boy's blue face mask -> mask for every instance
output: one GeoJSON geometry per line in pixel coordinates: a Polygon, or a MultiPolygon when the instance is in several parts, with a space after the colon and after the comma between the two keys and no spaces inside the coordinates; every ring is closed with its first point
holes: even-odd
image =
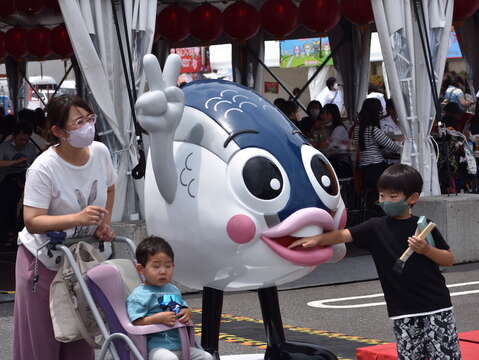
{"type": "Polygon", "coordinates": [[[378,205],[382,208],[386,215],[392,217],[396,217],[402,215],[409,207],[409,206],[406,200],[396,201],[398,202],[389,201],[379,202],[378,205]]]}

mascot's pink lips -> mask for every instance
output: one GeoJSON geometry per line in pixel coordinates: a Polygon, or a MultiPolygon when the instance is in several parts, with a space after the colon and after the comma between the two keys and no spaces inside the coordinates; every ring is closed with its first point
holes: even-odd
{"type": "Polygon", "coordinates": [[[288,249],[289,245],[299,238],[296,233],[307,227],[313,228],[317,228],[317,233],[308,235],[311,236],[330,231],[335,229],[334,221],[331,215],[325,210],[318,208],[305,208],[297,211],[277,225],[263,232],[261,238],[276,254],[288,261],[296,265],[305,266],[313,266],[321,264],[331,259],[333,254],[332,247],[322,247],[308,248],[300,247],[288,249]]]}

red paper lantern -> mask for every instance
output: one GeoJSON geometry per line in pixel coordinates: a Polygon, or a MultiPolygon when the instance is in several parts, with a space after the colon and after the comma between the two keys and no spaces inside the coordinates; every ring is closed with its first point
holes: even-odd
{"type": "Polygon", "coordinates": [[[243,1],[239,1],[227,7],[223,13],[224,21],[224,31],[233,38],[237,39],[246,40],[256,35],[259,30],[261,18],[259,13],[254,6],[248,4],[243,1]]]}
{"type": "Polygon", "coordinates": [[[5,37],[6,39],[5,33],[0,31],[0,59],[3,59],[7,53],[5,43],[5,37]]]}
{"type": "Polygon", "coordinates": [[[53,52],[65,58],[69,57],[73,55],[73,50],[67,30],[65,25],[60,25],[51,30],[51,45],[53,52]]]}
{"type": "MultiPolygon", "coordinates": [[[[24,13],[27,15],[31,15],[39,13],[44,7],[44,3],[43,0],[16,0],[15,3],[16,10],[19,12],[24,13]]],[[[6,1],[10,1],[12,0],[8,0],[6,1]]]]}
{"type": "Polygon", "coordinates": [[[43,0],[45,7],[59,12],[61,11],[58,1],[59,0],[43,0]]]}
{"type": "Polygon", "coordinates": [[[207,42],[214,40],[222,33],[223,29],[223,18],[220,10],[212,5],[206,3],[199,6],[192,11],[190,17],[190,24],[191,34],[198,39],[207,42]]]}
{"type": "Polygon", "coordinates": [[[317,32],[326,32],[333,28],[339,21],[341,17],[340,7],[338,0],[304,0],[300,3],[299,10],[300,22],[310,29],[317,32]]]}
{"type": "Polygon", "coordinates": [[[351,22],[358,25],[365,25],[374,22],[374,16],[371,3],[371,0],[341,0],[341,11],[344,16],[351,22]]]}
{"type": "Polygon", "coordinates": [[[290,0],[267,0],[263,5],[261,9],[262,26],[273,35],[279,38],[286,36],[296,28],[298,21],[298,10],[294,3],[290,0]]]}
{"type": "Polygon", "coordinates": [[[12,1],[4,1],[0,6],[0,17],[6,17],[14,13],[15,9],[14,2],[12,1]]]}
{"type": "Polygon", "coordinates": [[[8,30],[6,34],[5,41],[5,46],[8,53],[13,56],[17,58],[24,57],[27,53],[27,40],[26,42],[27,34],[27,30],[20,28],[13,28],[8,30]]]}
{"type": "Polygon", "coordinates": [[[470,17],[471,16],[478,10],[479,6],[479,0],[455,0],[454,2],[453,19],[456,21],[463,21],[470,17]]]}
{"type": "Polygon", "coordinates": [[[32,55],[37,57],[44,58],[49,55],[50,55],[52,51],[51,46],[51,32],[49,29],[42,27],[38,27],[32,29],[28,31],[27,38],[27,46],[28,52],[32,55]]]}
{"type": "Polygon", "coordinates": [[[177,5],[173,5],[163,9],[157,17],[156,24],[155,38],[156,40],[161,36],[167,40],[176,42],[181,41],[187,38],[190,32],[190,15],[188,11],[182,7],[177,5]]]}

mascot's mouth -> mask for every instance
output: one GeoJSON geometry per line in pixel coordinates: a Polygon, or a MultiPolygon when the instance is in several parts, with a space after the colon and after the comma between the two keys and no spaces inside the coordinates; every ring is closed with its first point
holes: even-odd
{"type": "Polygon", "coordinates": [[[288,261],[296,265],[305,266],[315,266],[326,262],[332,258],[334,250],[330,247],[320,247],[308,248],[300,247],[288,249],[289,245],[299,238],[317,235],[337,229],[336,228],[333,217],[327,211],[317,208],[305,208],[297,211],[281,222],[273,227],[268,229],[262,233],[261,239],[278,255],[288,261]]]}

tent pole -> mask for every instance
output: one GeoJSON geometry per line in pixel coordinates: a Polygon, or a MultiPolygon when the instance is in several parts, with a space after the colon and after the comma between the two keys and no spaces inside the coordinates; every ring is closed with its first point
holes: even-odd
{"type": "Polygon", "coordinates": [[[136,83],[134,75],[132,60],[132,56],[131,52],[130,43],[128,32],[128,29],[126,20],[125,3],[124,5],[125,0],[121,0],[121,6],[123,22],[124,31],[126,39],[126,45],[129,63],[130,73],[132,85],[133,97],[136,103],[137,96],[136,87],[136,83]]]}
{"type": "Polygon", "coordinates": [[[137,120],[134,105],[133,93],[132,92],[130,80],[128,74],[128,69],[126,63],[125,54],[123,46],[123,40],[121,36],[117,12],[118,6],[120,0],[111,0],[112,6],[113,17],[118,40],[118,42],[123,69],[124,74],[126,82],[128,96],[130,104],[131,113],[133,120],[135,131],[138,150],[139,157],[139,161],[137,165],[132,169],[132,175],[134,179],[139,179],[144,177],[146,169],[146,158],[144,153],[142,137],[141,136],[142,129],[137,120]]]}
{"type": "Polygon", "coordinates": [[[68,75],[71,71],[73,68],[73,64],[71,64],[67,71],[65,73],[60,82],[57,86],[51,98],[55,97],[58,91],[68,75]]]}
{"type": "Polygon", "coordinates": [[[20,73],[23,78],[34,92],[37,96],[44,106],[45,107],[46,107],[46,103],[44,101],[41,96],[36,89],[30,82],[23,72],[20,71],[20,73]]]}
{"type": "Polygon", "coordinates": [[[249,46],[246,46],[247,50],[253,55],[258,62],[279,84],[293,100],[301,109],[307,113],[306,108],[299,102],[297,100],[294,96],[289,90],[281,81],[265,64],[253,50],[251,50],[249,46]]]}

